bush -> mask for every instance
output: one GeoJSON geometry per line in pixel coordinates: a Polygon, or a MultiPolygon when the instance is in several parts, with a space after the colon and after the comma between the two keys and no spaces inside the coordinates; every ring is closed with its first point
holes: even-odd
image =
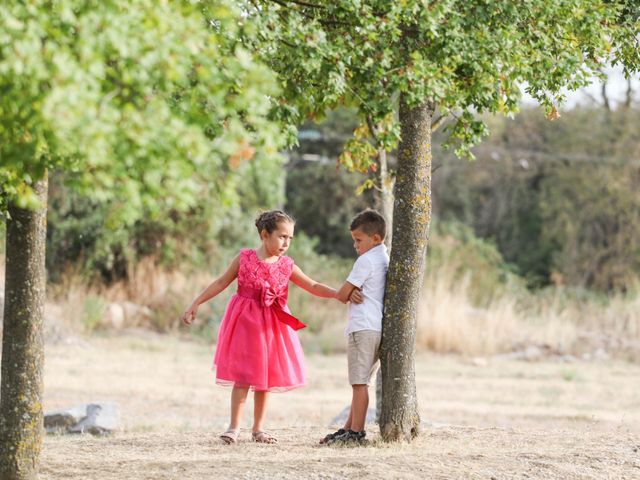
{"type": "Polygon", "coordinates": [[[640,108],[622,108],[610,112],[596,107],[579,107],[565,113],[562,119],[551,124],[538,109],[526,109],[514,119],[490,119],[493,134],[475,150],[478,161],[472,162],[453,158],[434,144],[434,158],[442,160],[442,167],[435,172],[433,183],[434,216],[442,221],[456,220],[472,226],[477,236],[493,241],[506,261],[514,265],[530,287],[541,288],[553,283],[611,292],[628,290],[640,275],[640,174],[635,156],[640,146],[635,126],[640,120],[640,108]]]}

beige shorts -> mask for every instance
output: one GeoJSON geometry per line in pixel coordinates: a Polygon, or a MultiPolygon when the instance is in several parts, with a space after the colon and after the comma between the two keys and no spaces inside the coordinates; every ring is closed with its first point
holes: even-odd
{"type": "Polygon", "coordinates": [[[378,357],[378,353],[381,337],[381,332],[370,330],[363,330],[349,333],[348,338],[347,356],[348,362],[348,371],[349,383],[352,385],[369,385],[372,378],[376,372],[379,366],[378,357]]]}

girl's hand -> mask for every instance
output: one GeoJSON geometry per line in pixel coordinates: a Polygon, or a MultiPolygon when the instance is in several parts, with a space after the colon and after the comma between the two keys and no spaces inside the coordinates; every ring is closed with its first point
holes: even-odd
{"type": "Polygon", "coordinates": [[[363,303],[364,299],[364,297],[360,289],[356,288],[354,288],[351,293],[349,297],[350,302],[355,304],[359,304],[363,303]]]}
{"type": "Polygon", "coordinates": [[[184,324],[189,325],[192,323],[196,316],[199,305],[195,304],[192,304],[183,314],[181,318],[184,324]]]}

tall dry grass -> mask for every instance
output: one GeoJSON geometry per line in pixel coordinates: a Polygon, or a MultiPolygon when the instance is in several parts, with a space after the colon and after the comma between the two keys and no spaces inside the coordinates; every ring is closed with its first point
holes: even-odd
{"type": "Polygon", "coordinates": [[[444,263],[438,268],[428,272],[419,308],[417,335],[418,347],[439,352],[449,352],[473,355],[489,355],[521,349],[534,345],[542,347],[555,353],[581,355],[599,351],[640,362],[640,296],[632,294],[617,294],[604,298],[591,294],[579,296],[558,287],[535,293],[505,290],[487,298],[483,305],[479,305],[473,300],[476,296],[469,273],[460,279],[456,269],[444,263]]]}
{"type": "MultiPolygon", "coordinates": [[[[180,324],[179,317],[191,299],[211,281],[212,276],[204,271],[190,272],[163,268],[152,258],[145,258],[129,269],[129,278],[110,285],[87,281],[81,273],[71,269],[62,274],[58,282],[49,286],[48,296],[49,300],[48,309],[57,322],[61,322],[79,332],[90,333],[96,330],[111,328],[110,310],[113,305],[118,305],[124,318],[121,327],[141,327],[163,332],[176,331],[180,324]]],[[[204,305],[201,313],[207,318],[213,313],[204,305]]]]}
{"type": "MultiPolygon", "coordinates": [[[[459,265],[444,262],[427,272],[417,320],[417,349],[468,355],[489,355],[523,349],[531,345],[542,346],[556,353],[580,355],[597,351],[634,361],[640,361],[640,294],[617,294],[607,297],[587,293],[579,295],[558,287],[535,293],[509,288],[497,289],[489,296],[485,285],[480,303],[473,277],[469,272],[460,276],[459,265]]],[[[176,332],[183,328],[178,318],[189,303],[220,272],[200,270],[190,271],[162,269],[153,259],[147,258],[132,267],[129,279],[109,286],[90,284],[77,272],[69,270],[58,283],[49,285],[45,324],[52,322],[70,331],[85,334],[112,327],[107,320],[109,306],[115,303],[142,307],[128,312],[123,327],[141,327],[163,332],[176,332]]],[[[315,298],[292,286],[290,296],[290,305],[293,311],[310,326],[300,334],[306,349],[322,353],[343,352],[345,347],[343,332],[347,317],[347,308],[335,301],[315,298]]],[[[190,331],[213,342],[227,301],[236,289],[231,285],[222,295],[200,307],[197,324],[190,331]]],[[[335,286],[340,285],[348,272],[350,261],[308,261],[304,269],[313,278],[335,286]]],[[[4,282],[4,261],[0,265],[0,287],[4,282]]]]}

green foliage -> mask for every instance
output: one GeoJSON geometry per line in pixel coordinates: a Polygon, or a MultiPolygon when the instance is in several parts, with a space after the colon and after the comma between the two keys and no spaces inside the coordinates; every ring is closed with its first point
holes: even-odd
{"type": "Polygon", "coordinates": [[[297,220],[296,230],[317,239],[317,252],[328,255],[335,254],[353,259],[354,252],[349,231],[349,226],[353,216],[358,212],[374,204],[373,191],[364,191],[362,186],[371,181],[365,172],[348,173],[343,163],[333,163],[344,150],[345,141],[349,141],[351,131],[358,126],[357,114],[354,110],[341,108],[327,113],[326,117],[317,123],[309,121],[301,127],[299,145],[289,152],[290,161],[287,167],[286,192],[286,208],[297,220]]]}
{"type": "MultiPolygon", "coordinates": [[[[350,0],[306,2],[266,1],[246,2],[247,15],[260,23],[259,34],[251,45],[280,76],[284,89],[279,118],[295,123],[326,108],[341,105],[355,106],[363,123],[369,119],[373,125],[392,117],[401,94],[411,106],[427,103],[455,119],[449,129],[449,144],[455,146],[457,155],[471,155],[470,147],[488,133],[476,114],[486,112],[512,114],[518,110],[521,85],[544,106],[548,116],[557,117],[557,106],[564,99],[563,88],[575,89],[587,83],[608,62],[622,62],[630,71],[637,70],[640,54],[637,48],[638,10],[632,0],[533,0],[528,2],[451,0],[428,2],[420,0],[355,2],[350,0]]],[[[391,150],[385,141],[375,141],[376,146],[391,150]]],[[[360,150],[361,158],[371,153],[360,150]]]]}
{"type": "Polygon", "coordinates": [[[215,262],[215,258],[226,255],[226,250],[237,250],[239,245],[251,245],[255,242],[254,217],[260,209],[266,209],[282,203],[284,192],[280,185],[283,181],[277,165],[266,161],[265,168],[260,168],[257,159],[240,166],[236,173],[233,193],[224,203],[218,200],[220,193],[213,189],[205,193],[207,200],[184,212],[170,210],[158,217],[139,218],[132,225],[108,223],[112,205],[109,201],[98,202],[90,193],[70,188],[61,173],[50,177],[47,242],[47,270],[51,280],[56,281],[70,263],[81,268],[86,278],[98,277],[108,282],[128,277],[131,267],[144,257],[153,257],[159,265],[168,267],[180,264],[209,265],[215,262]]]}
{"type": "MultiPolygon", "coordinates": [[[[348,140],[344,147],[344,150],[340,156],[339,161],[347,170],[351,172],[355,171],[365,173],[371,171],[375,173],[378,168],[378,156],[380,150],[391,151],[397,147],[400,139],[399,126],[393,115],[389,114],[384,119],[379,121],[374,125],[370,117],[364,120],[364,123],[354,129],[352,138],[348,140]]],[[[375,186],[370,179],[370,184],[363,187],[372,188],[375,186]]],[[[377,185],[378,189],[382,186],[377,185]]]]}
{"type": "Polygon", "coordinates": [[[279,90],[270,71],[251,57],[239,40],[254,33],[249,19],[240,20],[230,2],[160,2],[137,0],[124,7],[115,2],[99,2],[91,0],[38,1],[29,3],[7,2],[0,9],[0,177],[3,199],[32,204],[29,185],[48,169],[68,171],[74,187],[90,195],[93,201],[108,206],[107,227],[131,227],[141,219],[157,219],[171,212],[183,213],[196,206],[213,191],[217,202],[235,194],[233,174],[244,160],[279,163],[277,151],[283,138],[269,118],[271,99],[279,90]]]}
{"type": "Polygon", "coordinates": [[[427,272],[434,272],[443,271],[454,277],[449,279],[454,286],[464,280],[469,282],[469,289],[470,299],[475,305],[485,307],[495,298],[506,293],[521,293],[524,289],[524,285],[521,279],[516,275],[514,267],[505,261],[494,243],[487,240],[479,238],[474,234],[473,229],[457,221],[434,222],[430,244],[427,253],[427,272]]]}
{"type": "Polygon", "coordinates": [[[273,205],[282,201],[283,183],[279,173],[283,160],[279,153],[284,137],[271,118],[272,100],[279,92],[273,73],[242,47],[243,40],[255,34],[255,27],[227,0],[200,2],[160,2],[137,0],[126,4],[88,0],[31,1],[3,3],[0,12],[0,214],[11,200],[22,206],[36,206],[30,185],[50,169],[54,181],[49,226],[49,268],[61,268],[67,260],[83,259],[88,270],[106,273],[108,277],[120,277],[138,256],[154,254],[170,264],[181,250],[174,237],[192,235],[198,247],[216,228],[216,223],[229,209],[273,205]]]}
{"type": "Polygon", "coordinates": [[[579,171],[569,166],[558,166],[544,183],[540,200],[540,210],[546,224],[541,238],[556,245],[552,258],[553,268],[561,277],[557,280],[573,285],[585,286],[604,291],[625,290],[635,282],[640,275],[640,176],[636,167],[584,165],[579,171]]]}
{"type": "Polygon", "coordinates": [[[526,110],[513,120],[490,119],[494,133],[476,153],[479,161],[468,163],[447,157],[434,176],[434,214],[442,220],[459,219],[472,226],[479,237],[493,239],[506,260],[514,264],[531,286],[538,287],[554,283],[606,291],[632,289],[640,273],[640,233],[637,215],[640,209],[638,166],[635,158],[640,142],[635,126],[639,120],[640,109],[621,107],[612,111],[597,107],[580,107],[565,113],[556,123],[547,122],[533,109],[526,110]]]}

